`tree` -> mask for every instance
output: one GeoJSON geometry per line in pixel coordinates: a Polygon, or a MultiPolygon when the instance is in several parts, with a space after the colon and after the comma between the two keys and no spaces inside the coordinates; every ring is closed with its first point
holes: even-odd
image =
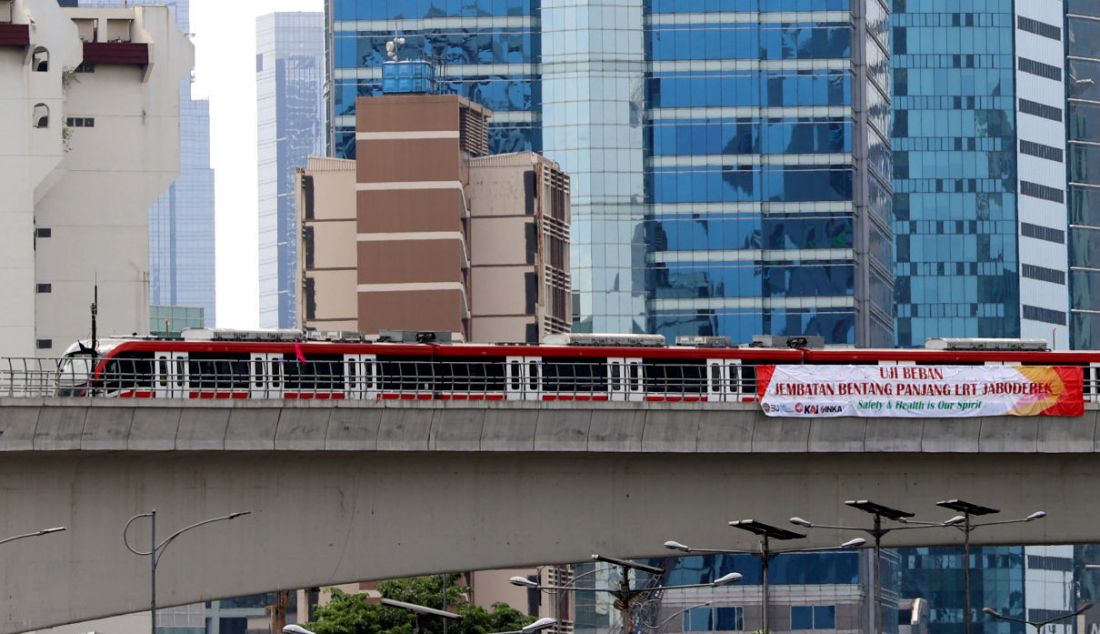
{"type": "MultiPolygon", "coordinates": [[[[379,584],[378,589],[383,597],[439,609],[447,609],[459,614],[464,618],[448,622],[448,634],[491,634],[495,632],[516,631],[531,622],[533,618],[503,603],[493,604],[492,612],[470,602],[466,589],[456,583],[460,575],[448,575],[447,607],[443,606],[442,575],[385,581],[379,584]]],[[[307,627],[319,634],[442,634],[442,617],[419,615],[404,609],[369,603],[366,594],[352,595],[332,588],[332,598],[329,603],[316,609],[315,618],[307,627]]]]}

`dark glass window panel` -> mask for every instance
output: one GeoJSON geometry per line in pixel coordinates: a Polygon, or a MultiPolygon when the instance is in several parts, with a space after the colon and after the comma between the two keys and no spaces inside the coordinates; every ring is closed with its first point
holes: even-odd
{"type": "MultiPolygon", "coordinates": [[[[1070,17],[1067,21],[1068,27],[1068,43],[1069,55],[1093,58],[1100,58],[1100,21],[1070,17]]],[[[1100,5],[1090,0],[1088,4],[1093,16],[1100,15],[1100,5]]],[[[1084,0],[1080,0],[1077,4],[1085,4],[1084,0]]],[[[1074,5],[1071,1],[1070,6],[1074,5]]]]}
{"type": "Polygon", "coordinates": [[[1070,213],[1070,223],[1095,227],[1100,227],[1100,189],[1085,187],[1071,187],[1069,199],[1070,213]]]}
{"type": "Polygon", "coordinates": [[[813,606],[791,606],[791,630],[809,630],[814,628],[813,615],[813,606]]]}
{"type": "Polygon", "coordinates": [[[836,623],[835,606],[813,606],[813,613],[814,629],[835,629],[836,623]]]}
{"type": "Polygon", "coordinates": [[[1069,168],[1071,182],[1100,185],[1100,147],[1080,144],[1069,144],[1070,155],[1069,168]]]}
{"type": "Polygon", "coordinates": [[[1069,110],[1069,139],[1074,140],[1100,142],[1100,104],[1077,102],[1070,102],[1068,106],[1069,110]]]}
{"type": "MultiPolygon", "coordinates": [[[[1083,228],[1075,228],[1071,233],[1070,253],[1071,265],[1075,267],[1100,268],[1100,230],[1095,230],[1083,228]]],[[[1073,305],[1077,308],[1092,308],[1090,307],[1073,305]]]]}
{"type": "MultiPolygon", "coordinates": [[[[845,215],[818,217],[799,215],[784,216],[780,215],[757,216],[708,214],[704,216],[666,216],[646,223],[646,239],[652,251],[687,251],[743,249],[827,249],[850,248],[853,243],[853,221],[851,216],[845,215]]],[[[889,240],[880,234],[888,248],[889,240]]]]}
{"type": "Polygon", "coordinates": [[[333,13],[336,20],[390,20],[453,17],[526,16],[537,14],[539,4],[537,0],[483,0],[475,2],[468,0],[393,0],[386,2],[365,2],[361,0],[334,0],[333,13]]]}

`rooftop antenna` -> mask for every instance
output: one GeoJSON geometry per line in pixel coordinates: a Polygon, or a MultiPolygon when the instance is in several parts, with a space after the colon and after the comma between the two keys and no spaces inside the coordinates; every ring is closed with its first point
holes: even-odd
{"type": "Polygon", "coordinates": [[[398,52],[400,47],[405,44],[406,39],[398,34],[398,31],[395,30],[394,36],[392,40],[386,42],[386,52],[391,61],[395,62],[399,61],[399,57],[398,52]]]}

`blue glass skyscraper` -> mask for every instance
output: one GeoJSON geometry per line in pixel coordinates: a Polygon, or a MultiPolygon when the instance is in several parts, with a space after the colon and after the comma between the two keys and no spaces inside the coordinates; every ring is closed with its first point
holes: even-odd
{"type": "Polygon", "coordinates": [[[385,42],[399,35],[407,40],[401,55],[432,59],[440,69],[443,90],[463,94],[493,109],[492,150],[540,149],[572,175],[574,329],[579,331],[658,332],[668,335],[719,334],[744,342],[755,334],[816,334],[830,342],[887,345],[893,343],[889,113],[889,10],[880,0],[802,0],[780,3],[764,0],[432,0],[329,0],[327,4],[332,151],[349,157],[354,136],[354,98],[378,93],[385,42]]]}
{"type": "Polygon", "coordinates": [[[296,222],[294,185],[296,170],[305,166],[308,155],[322,155],[324,148],[324,113],[322,96],[324,77],[322,13],[275,13],[258,18],[256,67],[258,116],[259,238],[259,260],[260,326],[266,328],[295,328],[299,326],[296,312],[298,231],[296,222]]]}
{"type": "Polygon", "coordinates": [[[1058,347],[1068,347],[1067,242],[1062,16],[1060,3],[967,0],[949,6],[934,0],[896,1],[894,15],[894,90],[895,212],[898,345],[919,346],[929,337],[1040,337],[1058,347]]]}
{"type": "MultiPolygon", "coordinates": [[[[190,80],[180,84],[180,174],[174,183],[158,199],[150,209],[149,224],[150,256],[150,300],[153,305],[166,306],[199,307],[203,309],[207,327],[216,324],[215,269],[215,206],[214,173],[210,165],[210,133],[209,100],[192,99],[190,80]]],[[[167,4],[162,0],[79,0],[79,7],[116,7],[167,4]]],[[[182,31],[189,34],[189,0],[175,0],[168,5],[182,31]]]]}

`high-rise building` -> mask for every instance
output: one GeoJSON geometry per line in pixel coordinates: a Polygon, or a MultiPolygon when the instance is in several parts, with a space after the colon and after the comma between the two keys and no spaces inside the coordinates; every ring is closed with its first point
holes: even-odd
{"type": "Polygon", "coordinates": [[[975,0],[956,7],[925,1],[901,3],[893,16],[895,214],[898,345],[919,346],[930,337],[1024,337],[1045,339],[1060,348],[1068,347],[1067,233],[1062,22],[1062,3],[975,0]]]}
{"type": "Polygon", "coordinates": [[[1083,0],[1067,0],[1064,4],[1066,12],[1065,32],[1066,52],[1066,84],[1068,99],[1065,109],[1068,138],[1067,148],[1070,262],[1070,322],[1072,346],[1077,349],[1100,349],[1100,4],[1083,0]]]}
{"type": "MultiPolygon", "coordinates": [[[[355,161],[312,157],[300,176],[298,213],[303,235],[299,255],[302,283],[300,306],[304,326],[321,330],[355,330],[371,334],[387,330],[460,332],[468,342],[539,342],[543,336],[569,330],[569,179],[552,161],[530,152],[488,155],[487,129],[493,113],[456,95],[391,94],[359,100],[358,157],[355,161]]],[[[415,70],[427,64],[397,63],[386,70],[415,70]]]]}
{"type": "Polygon", "coordinates": [[[337,156],[352,156],[355,97],[379,94],[387,41],[403,38],[399,56],[433,60],[440,66],[440,90],[460,94],[497,112],[489,133],[493,151],[541,150],[572,176],[574,329],[579,331],[658,332],[668,335],[722,334],[744,342],[756,334],[820,334],[829,342],[887,346],[893,343],[889,113],[889,10],[880,0],[800,0],[790,3],[744,0],[721,4],[690,0],[484,0],[468,2],[329,0],[326,4],[331,147],[337,156]]]}
{"type": "MultiPolygon", "coordinates": [[[[216,323],[215,271],[215,208],[214,173],[210,165],[210,134],[209,101],[191,98],[191,77],[180,83],[180,138],[181,142],[180,175],[150,208],[149,229],[150,261],[150,300],[153,305],[201,308],[207,327],[216,323]]],[[[166,4],[165,0],[79,0],[79,6],[104,8],[166,4]]],[[[181,31],[190,33],[189,0],[175,0],[167,5],[181,31]]]]}
{"type": "Polygon", "coordinates": [[[294,328],[300,324],[296,309],[297,287],[297,228],[294,204],[294,187],[296,170],[305,166],[307,156],[323,154],[325,121],[323,102],[324,62],[323,53],[323,16],[319,13],[274,13],[257,18],[257,51],[256,62],[258,118],[259,238],[259,324],[265,328],[294,328]]]}
{"type": "Polygon", "coordinates": [[[162,6],[115,9],[60,8],[55,0],[1,0],[0,15],[0,100],[5,112],[24,114],[0,120],[0,138],[4,139],[0,162],[0,227],[0,292],[6,300],[0,322],[0,354],[7,356],[57,356],[77,340],[89,337],[91,318],[87,308],[98,284],[100,333],[147,332],[149,321],[149,206],[177,177],[179,166],[179,82],[187,78],[193,62],[193,47],[162,6]]]}

